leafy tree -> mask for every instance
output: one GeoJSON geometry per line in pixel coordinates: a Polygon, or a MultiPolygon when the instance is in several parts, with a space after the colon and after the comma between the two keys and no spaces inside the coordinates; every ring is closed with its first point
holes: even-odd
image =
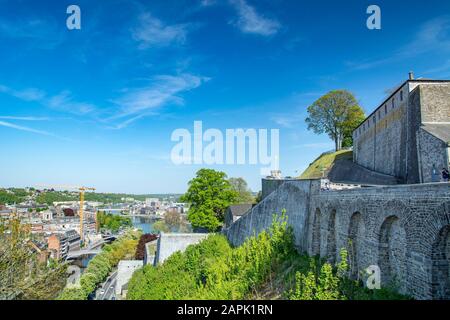
{"type": "Polygon", "coordinates": [[[188,191],[181,197],[181,201],[189,203],[190,207],[188,214],[188,219],[194,228],[205,228],[211,231],[217,231],[223,222],[225,209],[231,204],[235,202],[238,197],[238,193],[232,188],[225,173],[209,169],[200,169],[197,173],[195,178],[190,181],[188,191]]]}
{"type": "Polygon", "coordinates": [[[262,201],[262,191],[258,191],[258,192],[255,198],[255,203],[258,203],[262,201]]]}
{"type": "Polygon", "coordinates": [[[157,232],[162,232],[166,233],[170,232],[170,227],[162,220],[155,222],[152,227],[153,227],[153,230],[157,232]]]}
{"type": "Polygon", "coordinates": [[[164,223],[172,229],[178,229],[180,226],[182,222],[181,216],[178,212],[174,211],[166,211],[164,215],[164,223]]]}
{"type": "Polygon", "coordinates": [[[0,299],[43,300],[54,299],[64,287],[66,280],[66,264],[51,260],[46,264],[40,261],[36,252],[33,250],[29,240],[31,236],[29,229],[20,223],[19,219],[14,218],[6,221],[0,221],[0,299]]]}
{"type": "Polygon", "coordinates": [[[248,203],[253,203],[255,200],[249,187],[247,183],[243,178],[239,177],[240,178],[230,178],[229,181],[233,189],[238,193],[238,197],[235,202],[235,203],[239,204],[248,203]]]}
{"type": "Polygon", "coordinates": [[[125,227],[130,227],[132,226],[132,222],[130,218],[128,217],[123,217],[119,215],[109,214],[106,213],[100,210],[97,214],[97,219],[100,229],[105,230],[109,230],[113,232],[113,233],[118,232],[120,228],[125,227]]]}
{"type": "Polygon", "coordinates": [[[353,94],[345,90],[334,90],[321,97],[310,106],[308,108],[308,117],[305,119],[309,130],[313,130],[317,134],[321,134],[326,133],[335,143],[335,147],[336,151],[340,150],[343,146],[351,146],[352,142],[351,135],[352,131],[365,119],[364,111],[362,110],[353,94]]]}

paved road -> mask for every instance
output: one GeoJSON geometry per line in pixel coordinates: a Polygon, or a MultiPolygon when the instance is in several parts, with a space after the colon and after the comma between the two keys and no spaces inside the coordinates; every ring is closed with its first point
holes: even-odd
{"type": "Polygon", "coordinates": [[[98,291],[97,290],[96,300],[112,300],[116,298],[115,295],[115,286],[116,282],[117,270],[115,270],[108,278],[98,291]]]}

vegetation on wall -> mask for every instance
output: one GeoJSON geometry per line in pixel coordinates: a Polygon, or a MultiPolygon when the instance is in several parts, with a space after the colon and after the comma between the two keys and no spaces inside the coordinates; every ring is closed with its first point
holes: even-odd
{"type": "Polygon", "coordinates": [[[309,257],[296,251],[292,229],[287,224],[287,218],[284,214],[280,217],[275,217],[271,227],[257,236],[250,237],[240,247],[232,248],[223,235],[211,235],[198,244],[189,246],[184,253],[176,252],[162,264],[155,267],[148,265],[135,272],[129,284],[128,299],[138,300],[143,299],[218,299],[222,300],[239,299],[283,299],[324,300],[403,299],[408,298],[398,294],[392,289],[371,290],[364,288],[360,282],[348,279],[347,251],[341,250],[341,260],[336,267],[316,257],[309,257]]]}
{"type": "Polygon", "coordinates": [[[143,234],[139,239],[139,241],[136,248],[135,257],[136,260],[143,260],[145,255],[145,248],[147,243],[153,241],[157,240],[157,238],[158,236],[154,234],[143,234]]]}
{"type": "Polygon", "coordinates": [[[89,294],[95,291],[98,285],[105,280],[114,267],[118,264],[120,260],[129,259],[133,259],[135,255],[138,242],[141,234],[131,230],[111,244],[103,247],[102,252],[96,255],[89,263],[81,277],[78,285],[74,286],[66,287],[58,298],[60,300],[86,300],[89,294]]]}
{"type": "Polygon", "coordinates": [[[223,235],[212,235],[198,244],[189,246],[184,253],[177,252],[170,257],[161,265],[154,267],[149,265],[135,272],[129,284],[128,299],[243,299],[254,289],[268,278],[274,265],[283,259],[294,251],[291,228],[287,228],[286,217],[275,218],[272,226],[269,231],[265,231],[254,237],[250,238],[241,246],[233,249],[223,235]]]}

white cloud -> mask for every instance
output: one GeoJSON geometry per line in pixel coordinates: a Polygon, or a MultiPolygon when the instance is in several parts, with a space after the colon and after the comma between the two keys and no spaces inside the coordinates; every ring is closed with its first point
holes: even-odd
{"type": "Polygon", "coordinates": [[[6,127],[18,130],[23,131],[29,132],[41,135],[57,137],[57,136],[49,132],[35,129],[29,127],[21,126],[9,122],[1,121],[0,122],[0,126],[6,127]]]}
{"type": "Polygon", "coordinates": [[[71,113],[84,115],[93,111],[96,109],[94,105],[89,103],[83,102],[79,102],[74,100],[70,92],[66,90],[56,95],[52,96],[48,96],[46,92],[39,89],[33,88],[29,88],[21,90],[16,90],[6,86],[0,84],[0,93],[4,93],[17,98],[24,101],[31,102],[36,102],[47,107],[57,110],[71,113]]]}
{"type": "Polygon", "coordinates": [[[15,90],[6,86],[0,85],[0,92],[3,93],[13,96],[22,100],[29,101],[38,101],[45,97],[45,92],[35,88],[30,88],[22,90],[15,90]]]}
{"type": "Polygon", "coordinates": [[[139,48],[146,49],[150,47],[167,46],[173,44],[182,44],[185,42],[187,33],[187,25],[183,24],[169,25],[164,25],[162,21],[153,16],[149,13],[142,13],[139,18],[139,25],[132,29],[132,35],[135,40],[139,42],[139,48]]]}
{"type": "Polygon", "coordinates": [[[247,33],[256,34],[265,36],[269,36],[273,35],[277,33],[281,27],[280,23],[276,20],[267,18],[261,15],[256,11],[254,7],[250,6],[245,0],[230,0],[231,4],[234,6],[238,13],[238,19],[234,23],[242,32],[247,33]]]}
{"type": "Polygon", "coordinates": [[[0,116],[0,119],[10,120],[27,121],[46,121],[50,120],[50,118],[44,117],[40,117],[28,116],[24,117],[20,116],[0,116]]]}
{"type": "Polygon", "coordinates": [[[161,75],[154,77],[152,83],[149,85],[144,87],[132,89],[127,89],[125,95],[113,102],[120,106],[120,113],[113,118],[118,118],[133,115],[145,113],[171,103],[176,104],[183,104],[184,102],[183,98],[179,96],[179,94],[196,88],[206,81],[208,81],[208,78],[187,74],[174,75],[161,75]]]}
{"type": "Polygon", "coordinates": [[[60,93],[47,99],[45,99],[44,104],[51,108],[61,111],[84,115],[91,112],[95,110],[95,106],[89,103],[74,101],[70,92],[71,91],[64,91],[60,93]]]}

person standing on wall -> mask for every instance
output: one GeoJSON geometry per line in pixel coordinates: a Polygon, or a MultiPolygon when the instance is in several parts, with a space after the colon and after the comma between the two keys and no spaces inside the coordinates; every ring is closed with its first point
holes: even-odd
{"type": "Polygon", "coordinates": [[[449,182],[449,173],[448,169],[444,168],[443,168],[441,173],[442,177],[442,181],[445,182],[449,182]]]}

